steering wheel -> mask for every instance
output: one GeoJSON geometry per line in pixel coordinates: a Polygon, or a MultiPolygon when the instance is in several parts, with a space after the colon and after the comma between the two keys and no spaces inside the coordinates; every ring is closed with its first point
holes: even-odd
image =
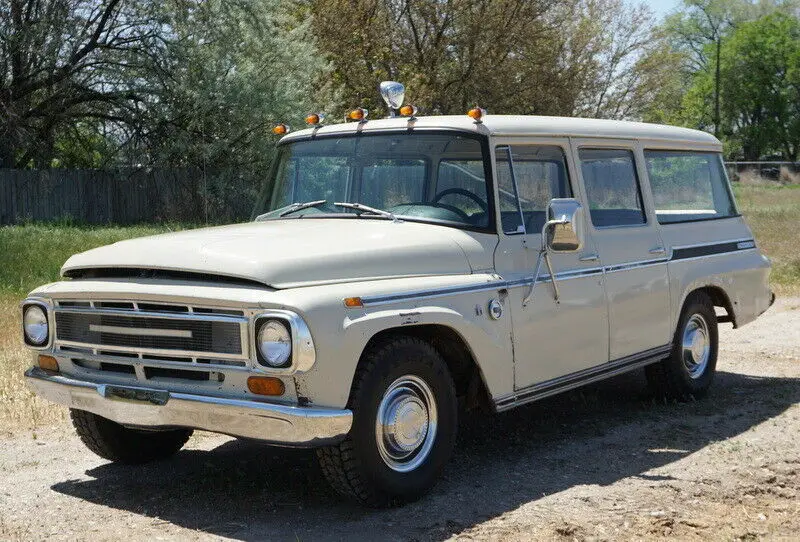
{"type": "Polygon", "coordinates": [[[474,201],[484,213],[488,211],[488,204],[482,200],[475,194],[465,189],[456,187],[443,190],[435,195],[432,201],[434,203],[439,203],[440,200],[446,196],[452,194],[457,194],[462,195],[474,201]]]}

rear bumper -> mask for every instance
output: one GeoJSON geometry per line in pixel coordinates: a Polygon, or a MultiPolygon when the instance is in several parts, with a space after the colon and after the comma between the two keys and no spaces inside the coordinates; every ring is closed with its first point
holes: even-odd
{"type": "Polygon", "coordinates": [[[314,447],[339,442],[346,436],[352,426],[352,412],[348,410],[289,406],[251,401],[172,392],[154,389],[104,384],[73,379],[63,375],[54,375],[35,367],[25,373],[28,385],[44,398],[67,407],[88,411],[124,425],[157,429],[182,427],[198,429],[258,440],[277,445],[295,447],[314,447]]]}

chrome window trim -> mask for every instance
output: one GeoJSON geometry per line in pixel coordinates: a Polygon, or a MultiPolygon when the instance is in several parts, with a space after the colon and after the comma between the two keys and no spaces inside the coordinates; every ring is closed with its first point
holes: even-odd
{"type": "Polygon", "coordinates": [[[301,373],[309,371],[316,361],[316,352],[312,336],[309,328],[305,321],[295,312],[281,309],[273,309],[269,310],[259,311],[253,313],[248,327],[250,334],[249,346],[251,350],[251,366],[254,371],[267,374],[282,375],[290,375],[296,373],[301,373]],[[292,342],[291,362],[289,366],[276,368],[260,365],[257,355],[258,348],[257,344],[256,329],[258,321],[264,319],[276,319],[289,324],[292,342]]]}

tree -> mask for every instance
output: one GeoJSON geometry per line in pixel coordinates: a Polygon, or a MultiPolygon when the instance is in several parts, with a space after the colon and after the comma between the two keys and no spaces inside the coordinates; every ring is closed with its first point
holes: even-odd
{"type": "Polygon", "coordinates": [[[721,53],[722,107],[726,135],[738,143],[746,160],[757,160],[770,153],[779,153],[790,160],[796,160],[800,149],[800,19],[783,12],[776,12],[754,21],[740,24],[728,39],[721,53]]]}
{"type": "Polygon", "coordinates": [[[375,93],[380,80],[396,79],[407,83],[409,99],[427,113],[460,114],[476,104],[501,113],[603,116],[623,119],[637,111],[633,100],[638,95],[634,89],[645,81],[636,70],[637,59],[651,39],[652,24],[647,9],[629,7],[621,0],[404,0],[312,0],[312,10],[318,27],[326,30],[317,34],[318,44],[332,62],[335,85],[341,88],[341,106],[362,105],[380,114],[385,108],[375,93]]]}
{"type": "Polygon", "coordinates": [[[142,74],[157,68],[159,59],[164,53],[162,25],[153,4],[144,0],[0,0],[0,167],[25,166],[30,163],[47,167],[59,133],[78,120],[90,122],[101,120],[124,121],[129,118],[136,105],[150,91],[143,83],[142,74]]]}

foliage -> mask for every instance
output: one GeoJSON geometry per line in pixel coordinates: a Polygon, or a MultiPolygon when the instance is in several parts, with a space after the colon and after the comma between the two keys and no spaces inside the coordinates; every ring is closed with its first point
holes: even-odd
{"type": "Polygon", "coordinates": [[[501,113],[599,116],[623,118],[631,114],[630,96],[643,79],[635,61],[652,39],[652,22],[647,8],[629,8],[622,0],[567,0],[556,2],[541,0],[414,0],[312,0],[312,12],[321,29],[316,38],[333,64],[333,81],[340,90],[341,107],[359,104],[383,114],[384,107],[376,93],[379,81],[392,78],[408,84],[409,98],[427,114],[461,114],[476,103],[501,113]]]}

